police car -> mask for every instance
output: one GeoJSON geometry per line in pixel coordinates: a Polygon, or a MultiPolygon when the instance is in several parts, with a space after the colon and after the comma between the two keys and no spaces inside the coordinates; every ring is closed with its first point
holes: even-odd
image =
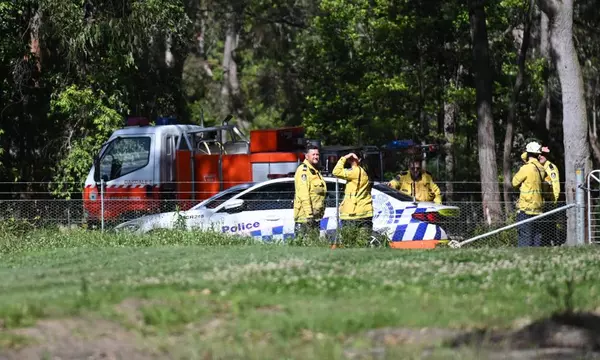
{"type": "MultiPolygon", "coordinates": [[[[283,241],[294,236],[293,204],[295,192],[293,177],[284,177],[257,183],[251,183],[235,186],[217,194],[186,211],[162,213],[144,216],[118,225],[115,230],[119,231],[126,230],[143,233],[156,229],[173,229],[184,224],[186,229],[212,230],[224,233],[250,236],[263,241],[283,241]]],[[[375,182],[372,191],[374,209],[373,230],[388,237],[391,248],[431,248],[441,241],[451,240],[440,224],[444,218],[453,218],[459,215],[459,207],[442,205],[431,202],[415,202],[412,197],[403,194],[382,183],[375,182]]],[[[337,227],[337,205],[343,200],[345,181],[332,177],[323,177],[327,185],[326,208],[324,216],[320,223],[321,235],[325,236],[334,233],[337,227]],[[336,186],[338,190],[336,203],[336,186]]]]}

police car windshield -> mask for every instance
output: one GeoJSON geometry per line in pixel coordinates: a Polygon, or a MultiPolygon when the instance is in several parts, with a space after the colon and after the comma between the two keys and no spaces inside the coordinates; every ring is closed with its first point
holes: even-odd
{"type": "Polygon", "coordinates": [[[191,210],[196,210],[202,208],[213,209],[217,207],[234,196],[238,194],[247,189],[253,185],[252,183],[237,185],[231,188],[225,190],[214,195],[191,208],[191,210]]]}
{"type": "Polygon", "coordinates": [[[394,189],[383,184],[379,183],[380,184],[375,184],[374,183],[373,188],[384,193],[389,196],[393,197],[395,199],[402,201],[412,202],[413,198],[394,189]]]}

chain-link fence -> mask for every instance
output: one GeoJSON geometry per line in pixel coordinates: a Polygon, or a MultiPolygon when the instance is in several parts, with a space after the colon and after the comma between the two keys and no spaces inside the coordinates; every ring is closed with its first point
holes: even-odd
{"type": "Polygon", "coordinates": [[[591,243],[600,244],[600,170],[594,170],[587,176],[587,198],[588,238],[591,243]]]}
{"type": "MultiPolygon", "coordinates": [[[[83,227],[107,230],[125,222],[146,215],[174,212],[184,214],[190,210],[209,210],[223,216],[234,214],[250,224],[257,212],[267,213],[283,221],[293,222],[293,212],[295,191],[292,178],[264,182],[262,187],[247,192],[252,184],[220,184],[216,182],[197,183],[171,184],[169,188],[145,184],[92,186],[81,186],[82,191],[70,194],[70,199],[59,198],[49,190],[56,188],[55,184],[41,183],[0,184],[0,222],[3,227],[17,226],[31,228],[58,227],[83,227]],[[243,207],[236,207],[235,200],[243,200],[243,207]]],[[[397,192],[396,200],[391,203],[374,200],[375,214],[389,214],[395,218],[389,222],[410,241],[410,232],[428,231],[413,224],[424,222],[433,224],[441,229],[451,239],[462,241],[528,218],[517,214],[515,205],[519,195],[517,191],[511,192],[511,201],[484,206],[481,193],[481,184],[460,182],[452,183],[439,181],[439,185],[444,197],[443,206],[455,206],[459,211],[444,211],[437,205],[420,202],[413,203],[411,198],[397,192]],[[420,217],[419,212],[427,208],[436,215],[420,217]],[[494,207],[502,212],[496,217],[489,215],[494,207]],[[447,192],[448,184],[452,185],[452,193],[447,192]],[[511,211],[506,213],[507,204],[511,211]]],[[[557,246],[565,243],[567,236],[567,216],[575,216],[575,209],[571,208],[487,237],[468,246],[518,246],[520,242],[529,246],[557,246]]],[[[333,183],[327,183],[326,207],[334,212],[344,197],[344,185],[333,183]]],[[[594,220],[589,223],[590,240],[597,240],[600,233],[600,222],[594,220]]],[[[594,216],[600,213],[600,202],[597,196],[591,198],[588,211],[594,216]]],[[[544,212],[563,206],[567,203],[563,200],[556,203],[547,203],[544,207],[544,212]]],[[[211,220],[199,215],[187,217],[187,221],[205,222],[211,220]]]]}

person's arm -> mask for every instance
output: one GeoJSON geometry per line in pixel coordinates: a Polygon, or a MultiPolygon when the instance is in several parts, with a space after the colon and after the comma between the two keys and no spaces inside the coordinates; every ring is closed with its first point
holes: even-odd
{"type": "Polygon", "coordinates": [[[336,164],[332,172],[334,176],[344,180],[351,180],[358,179],[359,169],[358,167],[353,168],[349,169],[345,169],[344,166],[348,158],[355,156],[353,153],[351,153],[340,158],[336,164]]]}
{"type": "Polygon", "coordinates": [[[396,190],[399,190],[401,185],[399,177],[392,179],[391,181],[387,183],[387,187],[388,186],[396,190]]]}
{"type": "Polygon", "coordinates": [[[513,176],[512,181],[512,185],[514,188],[518,188],[525,179],[526,177],[526,173],[524,170],[524,166],[519,169],[519,171],[513,176]]]}
{"type": "Polygon", "coordinates": [[[554,198],[554,203],[556,203],[557,202],[560,195],[560,182],[558,168],[557,170],[556,166],[550,165],[549,173],[551,181],[554,198]]]}
{"type": "Polygon", "coordinates": [[[431,188],[435,196],[434,201],[435,203],[440,204],[442,203],[442,200],[441,191],[436,183],[432,180],[431,183],[431,188]]]}

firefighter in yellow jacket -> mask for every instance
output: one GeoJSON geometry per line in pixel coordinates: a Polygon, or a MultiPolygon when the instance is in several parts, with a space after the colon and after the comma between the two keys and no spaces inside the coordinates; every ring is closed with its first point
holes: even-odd
{"type": "Polygon", "coordinates": [[[373,225],[372,222],[373,216],[372,193],[371,195],[372,185],[368,174],[360,164],[362,159],[354,153],[350,153],[340,158],[337,163],[332,172],[335,177],[346,180],[345,191],[344,198],[340,206],[340,218],[342,221],[342,226],[351,225],[367,229],[372,232],[373,225]],[[346,162],[350,162],[350,168],[345,168],[346,162]]]}
{"type": "MultiPolygon", "coordinates": [[[[543,153],[549,153],[550,151],[548,147],[542,147],[541,151],[542,153],[539,158],[539,161],[543,166],[545,170],[546,174],[544,181],[549,184],[552,190],[552,198],[555,205],[559,199],[560,193],[560,180],[558,168],[551,162],[547,158],[543,153]]],[[[526,164],[528,160],[527,152],[523,152],[521,155],[521,158],[526,164]]]]}
{"type": "Polygon", "coordinates": [[[417,201],[432,201],[438,204],[442,204],[442,198],[440,189],[434,182],[430,173],[422,170],[421,161],[415,158],[410,165],[410,171],[405,171],[396,176],[394,180],[390,181],[387,185],[397,190],[410,196],[414,196],[417,201]]]}
{"type": "MultiPolygon", "coordinates": [[[[560,196],[560,180],[558,168],[553,163],[549,161],[544,153],[549,153],[550,151],[548,147],[542,147],[542,153],[539,159],[540,162],[544,167],[546,174],[545,180],[546,186],[544,197],[546,201],[544,207],[544,212],[547,212],[557,208],[557,203],[560,196]]],[[[544,224],[545,232],[546,234],[550,235],[548,240],[541,244],[543,245],[559,245],[564,243],[565,238],[564,227],[564,214],[553,214],[541,219],[541,223],[544,224]]],[[[524,152],[521,157],[526,159],[528,153],[524,152]]]]}
{"type": "MultiPolygon", "coordinates": [[[[512,178],[512,186],[520,190],[520,194],[517,206],[517,222],[522,221],[543,213],[544,199],[544,185],[546,174],[544,167],[539,161],[542,148],[540,144],[536,142],[531,142],[526,145],[527,161],[512,178]]],[[[540,246],[542,239],[540,220],[518,225],[518,246],[540,246]]]]}
{"type": "Polygon", "coordinates": [[[295,231],[297,233],[309,230],[318,230],[320,222],[324,215],[325,207],[326,184],[320,172],[317,168],[319,163],[320,154],[318,146],[312,145],[308,145],[305,154],[305,160],[300,164],[296,170],[294,178],[295,186],[294,211],[295,231]]]}

